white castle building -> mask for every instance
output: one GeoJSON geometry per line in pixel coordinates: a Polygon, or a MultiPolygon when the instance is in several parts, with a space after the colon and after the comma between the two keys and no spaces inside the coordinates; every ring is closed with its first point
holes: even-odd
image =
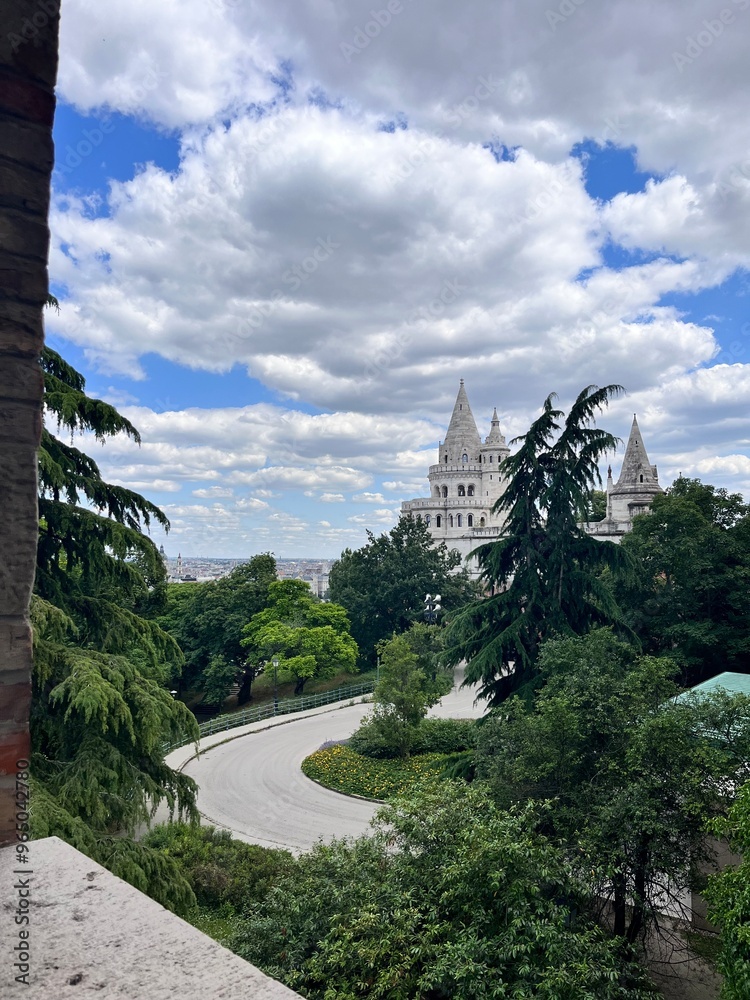
{"type": "MultiPolygon", "coordinates": [[[[437,463],[429,467],[430,496],[402,502],[401,513],[422,518],[436,542],[444,541],[448,547],[458,549],[471,576],[479,575],[476,562],[467,558],[477,546],[500,536],[505,522],[505,514],[492,514],[492,508],[505,491],[508,482],[498,470],[499,464],[510,452],[500,428],[496,408],[493,413],[489,434],[482,443],[462,380],[445,439],[438,444],[437,463]]],[[[586,531],[594,536],[618,542],[631,527],[633,516],[647,511],[654,496],[664,490],[659,486],[656,466],[650,464],[635,416],[618,481],[614,485],[610,465],[607,483],[607,513],[604,520],[585,525],[586,531]]]]}
{"type": "Polygon", "coordinates": [[[404,501],[400,513],[422,517],[436,542],[445,541],[448,547],[458,549],[472,574],[476,574],[476,566],[467,561],[468,554],[481,543],[496,538],[501,534],[505,519],[504,515],[494,515],[491,509],[506,489],[507,481],[498,471],[499,463],[510,453],[500,429],[496,408],[493,414],[489,434],[482,443],[464,386],[462,378],[445,440],[439,443],[437,463],[429,467],[430,497],[404,501]]]}
{"type": "Polygon", "coordinates": [[[633,518],[637,515],[648,511],[655,495],[664,492],[658,481],[657,466],[650,463],[635,414],[633,421],[618,482],[613,484],[611,465],[609,469],[606,488],[607,498],[606,516],[604,520],[587,524],[586,531],[593,536],[619,542],[623,535],[631,529],[633,518]]]}

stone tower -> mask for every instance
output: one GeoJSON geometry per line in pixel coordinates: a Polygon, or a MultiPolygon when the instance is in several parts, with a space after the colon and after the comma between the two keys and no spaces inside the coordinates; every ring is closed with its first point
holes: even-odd
{"type": "Polygon", "coordinates": [[[663,491],[658,481],[657,466],[650,464],[635,413],[618,481],[613,483],[611,465],[608,471],[607,488],[607,513],[604,521],[589,523],[585,528],[591,535],[607,537],[617,542],[632,526],[633,516],[647,512],[654,497],[663,491]]]}
{"type": "Polygon", "coordinates": [[[429,467],[430,497],[411,500],[402,503],[401,514],[411,514],[424,520],[435,542],[445,541],[447,545],[460,551],[470,572],[475,575],[478,569],[467,557],[471,551],[483,542],[499,537],[504,523],[504,517],[492,514],[492,507],[504,492],[506,481],[498,471],[498,463],[510,453],[500,429],[496,408],[493,414],[489,434],[482,443],[462,379],[445,439],[438,444],[437,463],[429,467]]]}

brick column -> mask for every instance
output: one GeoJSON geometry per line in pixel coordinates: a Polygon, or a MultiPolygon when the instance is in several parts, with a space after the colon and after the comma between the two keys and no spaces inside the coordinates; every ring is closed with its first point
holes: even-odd
{"type": "Polygon", "coordinates": [[[51,170],[53,163],[52,126],[54,114],[60,0],[0,0],[0,845],[15,840],[15,762],[28,759],[32,653],[28,609],[34,575],[37,535],[37,493],[36,452],[41,431],[42,380],[38,360],[43,342],[42,310],[47,292],[48,216],[51,170]]]}

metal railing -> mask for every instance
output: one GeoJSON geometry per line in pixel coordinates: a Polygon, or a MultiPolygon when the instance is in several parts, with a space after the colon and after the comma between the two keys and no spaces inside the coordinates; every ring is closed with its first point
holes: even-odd
{"type": "MultiPolygon", "coordinates": [[[[249,708],[239,712],[218,716],[199,725],[199,739],[221,732],[277,716],[287,715],[362,696],[372,692],[376,684],[376,678],[371,678],[356,685],[352,685],[314,694],[300,696],[249,708]]],[[[164,755],[193,741],[187,736],[171,744],[164,744],[164,755]]]]}

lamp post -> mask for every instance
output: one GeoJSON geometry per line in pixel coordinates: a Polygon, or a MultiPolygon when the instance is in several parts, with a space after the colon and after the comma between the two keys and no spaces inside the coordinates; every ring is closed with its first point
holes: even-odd
{"type": "Polygon", "coordinates": [[[274,656],[272,659],[272,663],[274,670],[274,715],[276,715],[278,710],[278,696],[277,673],[279,662],[278,656],[274,656]]]}
{"type": "Polygon", "coordinates": [[[424,599],[425,609],[424,614],[426,621],[430,624],[436,624],[438,615],[441,610],[441,594],[432,595],[428,593],[424,599]]]}

